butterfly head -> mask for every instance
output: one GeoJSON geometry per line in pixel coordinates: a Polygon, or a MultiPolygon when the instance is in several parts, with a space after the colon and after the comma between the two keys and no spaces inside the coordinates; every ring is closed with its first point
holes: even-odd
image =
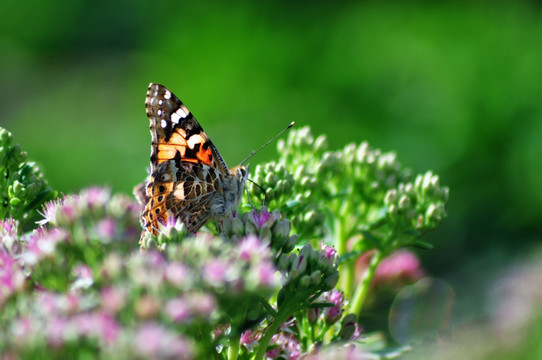
{"type": "Polygon", "coordinates": [[[242,185],[244,185],[248,177],[248,165],[246,166],[237,166],[231,169],[230,172],[233,177],[237,178],[242,185]]]}

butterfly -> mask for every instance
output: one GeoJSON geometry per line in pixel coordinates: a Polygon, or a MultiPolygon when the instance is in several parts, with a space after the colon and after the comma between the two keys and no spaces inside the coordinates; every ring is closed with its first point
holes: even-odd
{"type": "Polygon", "coordinates": [[[248,174],[247,168],[241,165],[229,170],[221,155],[188,108],[168,89],[163,85],[151,83],[148,88],[145,104],[147,116],[149,117],[151,138],[150,174],[145,184],[137,186],[134,191],[139,201],[145,206],[141,216],[141,222],[143,229],[142,237],[148,232],[157,235],[160,223],[166,224],[179,218],[186,226],[189,232],[197,232],[209,219],[217,220],[235,210],[239,204],[248,174]]]}

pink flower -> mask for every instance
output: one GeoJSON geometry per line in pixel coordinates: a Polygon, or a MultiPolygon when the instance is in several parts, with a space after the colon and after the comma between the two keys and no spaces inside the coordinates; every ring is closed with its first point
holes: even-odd
{"type": "Polygon", "coordinates": [[[264,207],[263,206],[259,212],[255,210],[251,212],[255,225],[260,228],[264,226],[271,218],[271,213],[264,207]]]}
{"type": "Polygon", "coordinates": [[[183,285],[189,283],[190,279],[190,270],[185,266],[179,263],[175,262],[171,262],[166,265],[164,275],[166,280],[173,285],[178,286],[178,287],[183,285]]]}
{"type": "Polygon", "coordinates": [[[99,208],[105,206],[111,197],[111,193],[109,189],[98,187],[90,187],[80,192],[80,199],[84,205],[85,205],[89,208],[99,208]]]}
{"type": "Polygon", "coordinates": [[[57,243],[68,240],[68,235],[64,231],[55,228],[47,232],[42,229],[35,230],[31,236],[25,250],[22,254],[22,260],[24,264],[32,266],[39,262],[43,258],[51,256],[54,256],[57,243]]]}
{"type": "Polygon", "coordinates": [[[193,293],[186,296],[188,302],[192,313],[193,313],[199,316],[210,316],[216,309],[217,305],[214,297],[208,294],[204,293],[193,293]]]}
{"type": "Polygon", "coordinates": [[[179,323],[188,321],[189,318],[191,318],[191,314],[192,312],[185,299],[181,298],[175,298],[168,301],[165,306],[165,311],[168,316],[175,322],[179,323]]]}
{"type": "Polygon", "coordinates": [[[244,345],[247,349],[251,350],[256,346],[258,345],[258,341],[260,340],[262,336],[261,332],[254,332],[251,330],[247,330],[241,334],[240,341],[240,345],[244,345]]]}
{"type": "Polygon", "coordinates": [[[86,265],[77,265],[74,270],[75,276],[75,281],[72,283],[71,290],[80,289],[85,289],[91,287],[94,282],[92,271],[90,267],[86,265]]]}
{"type": "Polygon", "coordinates": [[[116,232],[116,224],[114,219],[110,218],[106,218],[99,221],[96,227],[97,234],[105,240],[109,241],[113,239],[114,239],[116,232]]]}
{"type": "Polygon", "coordinates": [[[397,281],[406,282],[411,282],[419,279],[423,277],[424,273],[420,266],[420,262],[414,253],[404,250],[400,250],[383,259],[376,271],[374,279],[375,283],[386,282],[393,282],[397,281]]]}
{"type": "Polygon", "coordinates": [[[134,340],[135,353],[142,356],[155,359],[162,358],[189,359],[193,358],[193,352],[191,344],[187,340],[162,326],[153,323],[149,323],[141,326],[137,331],[134,340]]]}
{"type": "Polygon", "coordinates": [[[333,304],[336,306],[325,308],[324,313],[325,319],[327,324],[332,324],[339,320],[342,314],[343,308],[343,295],[340,291],[333,289],[333,290],[325,294],[324,299],[328,302],[333,304]]]}
{"type": "Polygon", "coordinates": [[[217,287],[222,285],[226,282],[231,279],[230,272],[230,265],[224,261],[217,259],[203,266],[203,275],[206,281],[210,284],[217,287]]]}
{"type": "Polygon", "coordinates": [[[277,276],[277,271],[273,264],[268,261],[262,261],[259,265],[257,269],[259,286],[273,288],[279,285],[279,280],[277,276]]]}
{"type": "Polygon", "coordinates": [[[126,302],[126,292],[120,289],[111,286],[106,288],[102,289],[101,294],[101,304],[103,309],[105,313],[113,315],[122,309],[126,302]]]}
{"type": "Polygon", "coordinates": [[[12,255],[5,251],[0,246],[0,305],[14,293],[23,288],[26,277],[24,274],[23,270],[16,262],[12,255]]]}

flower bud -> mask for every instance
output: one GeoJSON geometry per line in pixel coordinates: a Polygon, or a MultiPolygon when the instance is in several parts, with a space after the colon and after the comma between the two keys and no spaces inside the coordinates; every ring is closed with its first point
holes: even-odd
{"type": "Polygon", "coordinates": [[[284,253],[288,253],[292,251],[297,243],[297,236],[296,234],[292,234],[288,239],[287,243],[283,246],[282,250],[284,253]]]}
{"type": "Polygon", "coordinates": [[[299,286],[304,289],[306,289],[310,287],[312,282],[311,279],[311,277],[307,275],[304,275],[300,278],[299,282],[299,286]]]}
{"type": "Polygon", "coordinates": [[[332,274],[325,278],[323,284],[324,284],[324,288],[325,290],[329,290],[333,289],[336,285],[338,281],[339,277],[339,274],[337,270],[335,270],[332,274]]]}
{"type": "Polygon", "coordinates": [[[283,254],[280,255],[277,262],[277,266],[279,270],[284,271],[288,271],[289,263],[289,259],[288,255],[287,255],[283,253],[283,254]]]}
{"type": "Polygon", "coordinates": [[[388,190],[386,194],[384,199],[385,203],[388,207],[392,204],[396,202],[398,197],[397,192],[397,190],[393,189],[389,190],[388,190]]]}
{"type": "Polygon", "coordinates": [[[311,286],[318,286],[320,283],[322,279],[322,274],[320,270],[315,270],[314,272],[310,274],[311,286]]]}
{"type": "Polygon", "coordinates": [[[349,340],[353,339],[353,337],[357,329],[356,315],[354,314],[347,314],[342,320],[341,325],[340,336],[341,340],[349,340]]]}
{"type": "Polygon", "coordinates": [[[398,209],[401,211],[405,211],[410,208],[411,204],[411,202],[410,198],[406,195],[402,195],[399,200],[398,205],[398,209]]]}

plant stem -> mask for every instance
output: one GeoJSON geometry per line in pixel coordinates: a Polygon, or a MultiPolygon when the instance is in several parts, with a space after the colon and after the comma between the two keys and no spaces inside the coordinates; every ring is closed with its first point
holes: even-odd
{"type": "Polygon", "coordinates": [[[253,360],[263,360],[272,337],[277,331],[280,327],[288,318],[295,310],[292,306],[285,306],[281,309],[279,309],[277,316],[273,319],[273,323],[267,328],[265,335],[261,338],[259,347],[257,352],[253,360]]]}
{"type": "Polygon", "coordinates": [[[359,317],[368,293],[370,288],[371,283],[374,276],[377,268],[383,257],[382,251],[377,250],[373,256],[370,261],[369,266],[366,270],[363,276],[361,283],[359,284],[353,297],[350,309],[354,313],[359,317]]]}
{"type": "MultiPolygon", "coordinates": [[[[346,255],[347,249],[347,239],[345,239],[345,228],[344,223],[340,217],[337,217],[334,221],[335,243],[334,241],[336,247],[338,256],[346,255]]],[[[339,282],[340,286],[343,290],[348,297],[352,290],[352,286],[350,283],[351,275],[349,274],[350,270],[347,263],[342,263],[344,264],[340,264],[339,273],[339,282]]]]}
{"type": "Polygon", "coordinates": [[[238,336],[234,336],[230,338],[228,352],[228,360],[236,360],[238,357],[239,351],[240,333],[238,336]]]}

